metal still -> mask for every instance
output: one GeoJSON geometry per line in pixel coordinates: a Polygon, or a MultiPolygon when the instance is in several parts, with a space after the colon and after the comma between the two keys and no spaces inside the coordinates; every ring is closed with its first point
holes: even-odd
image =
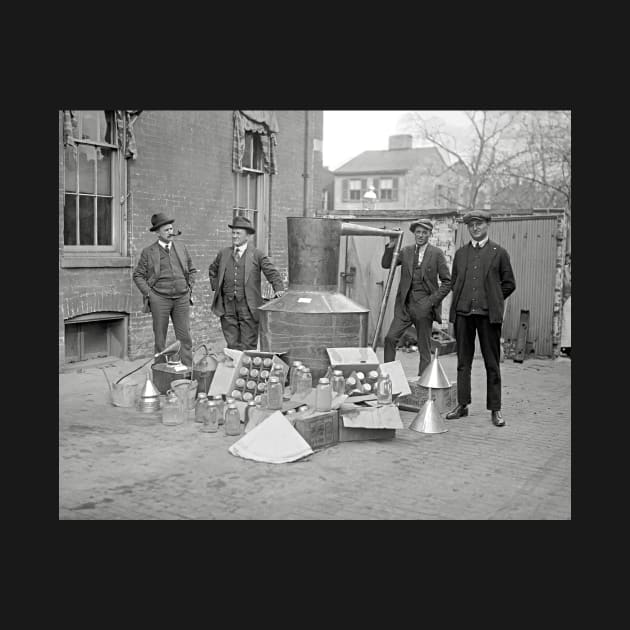
{"type": "Polygon", "coordinates": [[[330,347],[367,347],[369,309],[355,302],[338,291],[338,273],[340,246],[340,237],[347,234],[373,236],[399,236],[400,231],[382,229],[348,223],[335,219],[300,217],[287,217],[289,290],[282,296],[260,307],[260,343],[262,351],[286,352],[285,361],[290,364],[297,359],[309,366],[315,381],[324,376],[330,364],[326,349],[330,347]]]}

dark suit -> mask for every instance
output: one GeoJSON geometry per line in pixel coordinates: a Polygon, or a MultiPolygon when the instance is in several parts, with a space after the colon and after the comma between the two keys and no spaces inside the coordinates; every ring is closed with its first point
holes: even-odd
{"type": "Polygon", "coordinates": [[[480,262],[479,276],[477,276],[473,262],[475,254],[471,244],[464,245],[455,252],[452,270],[452,281],[453,293],[449,316],[449,320],[454,323],[458,360],[457,376],[458,403],[463,406],[471,403],[471,371],[474,354],[476,333],[478,333],[487,376],[487,409],[493,411],[501,410],[500,339],[504,308],[504,301],[516,288],[508,251],[489,239],[482,250],[483,256],[479,258],[480,262]],[[483,291],[484,297],[483,308],[479,309],[469,305],[468,300],[461,299],[475,281],[480,282],[479,288],[483,291]]]}
{"type": "MultiPolygon", "coordinates": [[[[143,249],[132,277],[134,282],[143,295],[144,305],[143,312],[151,312],[153,324],[155,353],[161,352],[165,348],[169,319],[171,317],[176,338],[181,342],[180,357],[185,365],[192,366],[192,341],[190,331],[190,318],[189,313],[192,302],[191,297],[197,271],[194,267],[186,245],[171,241],[172,252],[170,256],[173,265],[178,265],[183,274],[185,285],[167,295],[156,292],[153,288],[156,282],[167,283],[172,279],[161,277],[161,246],[156,242],[143,249]]],[[[165,362],[165,357],[160,357],[156,362],[165,362]]]]}
{"type": "MultiPolygon", "coordinates": [[[[395,361],[396,346],[403,333],[412,325],[416,328],[420,358],[418,375],[429,365],[431,358],[430,340],[433,320],[441,324],[440,304],[451,288],[451,276],[443,251],[427,243],[422,262],[416,273],[416,281],[421,280],[424,287],[420,290],[413,290],[414,271],[417,261],[416,245],[412,245],[402,248],[396,264],[401,266],[401,275],[395,303],[394,318],[384,341],[384,362],[395,361]]],[[[386,246],[380,265],[387,270],[391,267],[394,246],[386,246]]]]}
{"type": "Polygon", "coordinates": [[[244,285],[238,289],[244,297],[240,300],[224,295],[224,282],[226,267],[229,263],[235,248],[227,247],[221,250],[209,267],[209,277],[213,293],[212,312],[220,318],[223,333],[227,343],[227,347],[241,350],[256,349],[258,341],[259,306],[263,304],[261,289],[261,271],[272,285],[275,292],[282,291],[284,287],[282,278],[268,256],[249,243],[244,254],[244,285]]]}

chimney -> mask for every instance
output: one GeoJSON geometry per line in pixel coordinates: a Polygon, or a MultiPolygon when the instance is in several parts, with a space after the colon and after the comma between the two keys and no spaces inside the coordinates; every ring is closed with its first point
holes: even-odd
{"type": "Polygon", "coordinates": [[[400,134],[396,135],[389,136],[389,150],[410,149],[412,148],[412,135],[408,134],[400,134]]]}

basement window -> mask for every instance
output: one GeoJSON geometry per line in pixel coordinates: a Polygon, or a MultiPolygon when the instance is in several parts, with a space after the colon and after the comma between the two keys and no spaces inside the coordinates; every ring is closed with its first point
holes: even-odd
{"type": "Polygon", "coordinates": [[[127,337],[127,316],[119,313],[102,312],[89,314],[73,318],[65,322],[65,354],[66,362],[69,363],[112,356],[124,359],[126,355],[127,337]]]}

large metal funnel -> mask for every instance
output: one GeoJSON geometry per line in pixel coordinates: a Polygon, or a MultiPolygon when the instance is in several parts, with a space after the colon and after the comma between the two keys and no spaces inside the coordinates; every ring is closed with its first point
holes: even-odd
{"type": "Polygon", "coordinates": [[[311,368],[314,381],[324,375],[329,365],[326,347],[367,347],[369,309],[355,302],[338,291],[338,276],[340,237],[345,234],[384,235],[396,234],[400,232],[346,223],[336,219],[301,217],[287,217],[289,287],[285,295],[260,307],[260,342],[262,351],[285,352],[287,361],[300,360],[311,368]]]}
{"type": "Polygon", "coordinates": [[[443,420],[440,415],[433,400],[429,397],[416,416],[410,425],[408,429],[418,432],[432,434],[442,433],[448,431],[443,420]]]}
{"type": "Polygon", "coordinates": [[[436,348],[435,354],[431,362],[424,371],[419,379],[418,384],[425,387],[438,389],[451,387],[451,383],[445,373],[438,359],[438,351],[436,348]]]}

